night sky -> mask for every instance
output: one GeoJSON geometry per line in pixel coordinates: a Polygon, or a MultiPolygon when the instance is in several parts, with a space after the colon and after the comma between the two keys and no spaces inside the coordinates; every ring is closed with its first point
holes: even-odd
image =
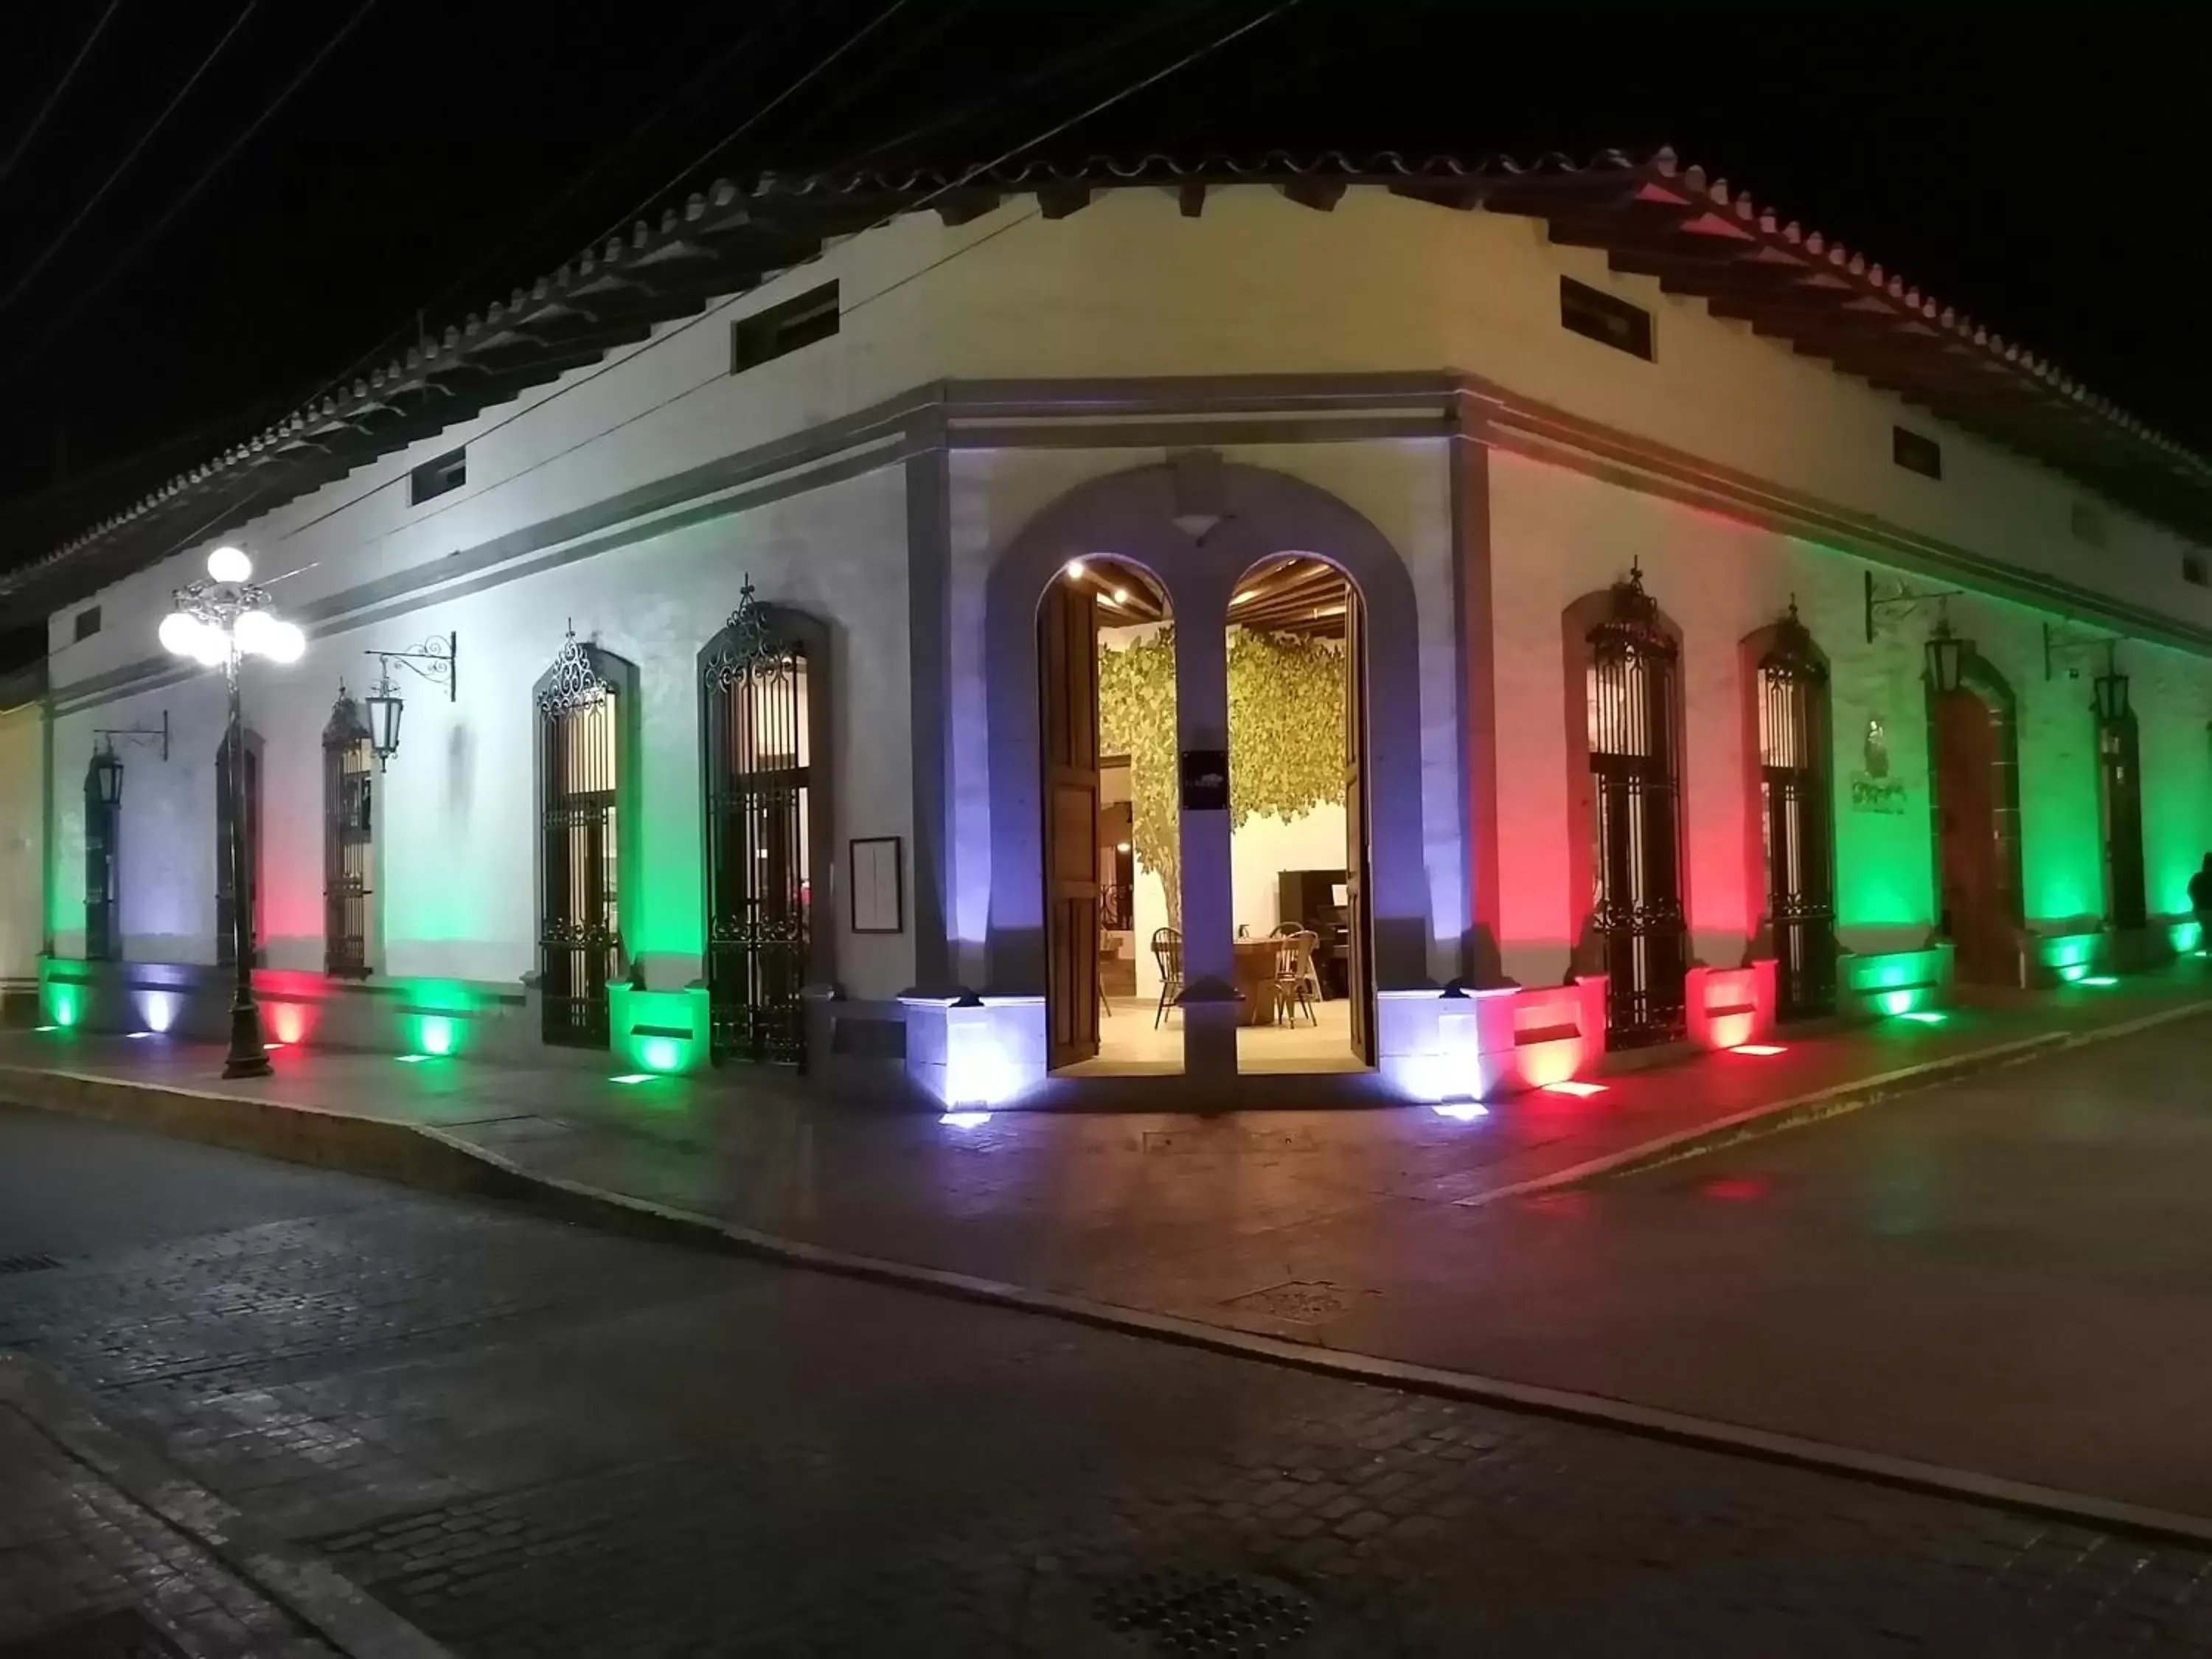
{"type": "Polygon", "coordinates": [[[436,328],[551,268],[610,228],[711,176],[895,158],[957,165],[992,158],[1255,17],[1260,27],[1042,147],[1041,154],[1336,147],[1478,155],[1665,143],[2034,349],[2172,434],[2212,449],[2212,331],[2191,318],[2204,189],[2195,160],[2212,58],[2198,43],[2124,30],[1936,33],[1865,12],[1764,13],[1776,33],[1573,7],[1500,7],[1451,0],[1306,0],[1102,5],[920,0],[680,6],[649,0],[590,7],[425,0],[15,0],[0,28],[0,565],[24,557],[280,414],[338,375],[404,347],[419,311],[436,328]],[[69,224],[234,24],[228,45],[102,201],[69,224]],[[80,68],[33,133],[38,111],[105,15],[80,68]]]}

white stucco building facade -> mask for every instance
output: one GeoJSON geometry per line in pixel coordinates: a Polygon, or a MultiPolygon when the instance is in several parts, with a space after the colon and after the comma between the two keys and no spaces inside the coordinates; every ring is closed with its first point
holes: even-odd
{"type": "Polygon", "coordinates": [[[607,795],[604,1043],[656,1070],[702,1067],[717,1048],[724,890],[706,656],[750,583],[780,640],[805,640],[806,690],[800,1036],[808,1076],[954,1103],[1241,1095],[1230,850],[1226,813],[1186,800],[1182,817],[1181,1070],[1116,1077],[1066,1065],[1066,917],[1048,880],[1058,828],[1041,746],[1039,604],[1072,559],[1127,560],[1173,602],[1178,751],[1226,750],[1221,632],[1251,571],[1294,554],[1342,572],[1358,617],[1352,941],[1368,1064],[1267,1083],[1269,1100],[1474,1095],[1591,1070],[1620,1040],[1740,1042],[1798,1000],[1868,1012],[1943,996],[1955,978],[2036,981],[2192,948],[2185,885],[2212,838],[2212,470],[1882,275],[1659,158],[1567,172],[1314,167],[996,179],[932,196],[928,181],[845,180],[712,192],[204,468],[13,578],[0,602],[46,610],[51,647],[35,741],[0,719],[9,787],[0,974],[43,977],[47,1013],[104,1027],[214,1030],[225,1000],[217,939],[219,684],[160,654],[157,625],[215,544],[240,545],[311,643],[299,665],[248,669],[245,707],[258,752],[258,981],[271,1030],[286,1039],[526,1057],[544,1054],[550,841],[544,679],[573,636],[622,668],[618,783],[607,795]],[[332,972],[326,738],[336,702],[426,641],[453,651],[452,687],[399,673],[403,739],[375,781],[364,975],[332,972]],[[167,721],[168,758],[125,749],[112,916],[88,939],[85,778],[102,731],[167,721]],[[1793,672],[1817,684],[1799,755],[1785,767],[1757,708],[1793,672]],[[1773,866],[1780,789],[1808,790],[1813,877],[1773,866]],[[1637,866],[1607,864],[1616,811],[1638,814],[1637,866]],[[2126,752],[2092,692],[2124,676],[2126,752]],[[1820,966],[1777,945],[1778,897],[1807,939],[1820,966]],[[1928,647],[1940,629],[1962,647],[1951,684],[1928,647]]]}

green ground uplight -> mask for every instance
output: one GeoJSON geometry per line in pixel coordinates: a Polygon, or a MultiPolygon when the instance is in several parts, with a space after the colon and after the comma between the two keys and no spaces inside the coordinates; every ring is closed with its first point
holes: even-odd
{"type": "Polygon", "coordinates": [[[2106,975],[2090,975],[2082,976],[2076,982],[2087,986],[2100,988],[2108,988],[2117,986],[2120,981],[2116,976],[2106,975]]]}
{"type": "Polygon", "coordinates": [[[631,1086],[657,1080],[653,1073],[635,1073],[611,1077],[611,1081],[618,1085],[631,1086]]]}
{"type": "Polygon", "coordinates": [[[1938,1026],[1947,1023],[1948,1015],[1941,1012],[1931,1010],[1910,1010],[1901,1013],[1896,1017],[1925,1025],[1938,1026]]]}

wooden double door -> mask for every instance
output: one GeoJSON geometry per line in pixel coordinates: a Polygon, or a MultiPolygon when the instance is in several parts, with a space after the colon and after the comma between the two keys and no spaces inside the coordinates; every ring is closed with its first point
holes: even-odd
{"type": "Polygon", "coordinates": [[[2020,982],[2019,933],[2022,914],[2017,799],[2010,720],[1975,692],[1964,689],[1938,696],[1934,710],[1936,827],[1942,930],[1955,945],[1955,974],[1962,982],[2011,985],[2020,982]]]}
{"type": "MultiPolygon", "coordinates": [[[[1098,619],[1096,596],[1087,586],[1056,580],[1048,590],[1039,617],[1040,710],[1048,1068],[1056,1069],[1096,1057],[1099,1051],[1101,911],[1098,619]]],[[[1358,598],[1347,597],[1345,662],[1347,972],[1352,1047],[1359,1060],[1372,1065],[1374,1023],[1369,954],[1372,933],[1365,825],[1364,648],[1358,598]]]]}

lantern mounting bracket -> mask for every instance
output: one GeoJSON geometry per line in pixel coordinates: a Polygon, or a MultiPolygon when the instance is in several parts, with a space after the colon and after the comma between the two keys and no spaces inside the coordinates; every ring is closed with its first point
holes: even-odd
{"type": "Polygon", "coordinates": [[[458,632],[442,635],[433,635],[419,646],[397,651],[366,650],[364,653],[378,659],[386,682],[391,663],[398,662],[428,682],[444,684],[448,690],[449,702],[458,702],[458,632]]]}
{"type": "Polygon", "coordinates": [[[1914,590],[1899,579],[1893,579],[1893,591],[1886,594],[1877,593],[1877,580],[1871,569],[1863,574],[1864,618],[1864,638],[1870,645],[1875,639],[1878,622],[1890,612],[1901,616],[1911,615],[1921,603],[1932,599],[1940,601],[1964,591],[1958,588],[1914,590]]]}
{"type": "MultiPolygon", "coordinates": [[[[2056,666],[2070,653],[2094,647],[2100,642],[2111,647],[2113,641],[2102,636],[2081,631],[2069,618],[2065,618],[2055,627],[2047,621],[2042,624],[2044,679],[2047,682],[2053,678],[2056,666]]],[[[2069,666],[2071,678],[2079,678],[2079,666],[2069,666]]]]}
{"type": "Polygon", "coordinates": [[[149,747],[158,747],[161,760],[165,763],[169,759],[171,739],[169,712],[165,708],[161,713],[159,726],[136,726],[126,728],[94,728],[93,737],[105,741],[106,753],[112,755],[118,739],[126,744],[141,743],[149,747]]]}

